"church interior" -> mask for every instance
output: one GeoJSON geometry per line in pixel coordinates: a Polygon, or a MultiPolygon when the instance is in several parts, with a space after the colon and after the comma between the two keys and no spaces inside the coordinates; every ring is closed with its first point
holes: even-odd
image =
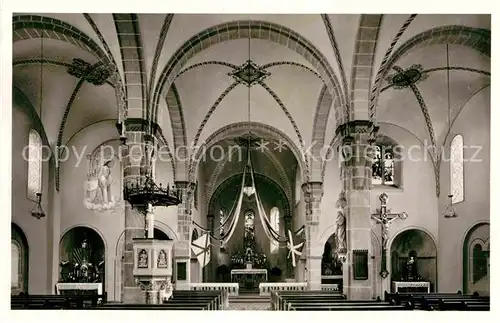
{"type": "Polygon", "coordinates": [[[140,304],[176,309],[213,309],[341,309],[356,307],[372,311],[377,305],[343,304],[354,300],[383,303],[379,309],[391,309],[386,300],[406,296],[436,295],[438,307],[455,306],[445,298],[476,297],[468,303],[461,298],[455,303],[462,308],[489,309],[490,271],[490,115],[491,15],[470,14],[234,14],[14,13],[12,17],[12,126],[11,307],[69,306],[69,296],[98,295],[92,306],[141,309],[140,304]]]}

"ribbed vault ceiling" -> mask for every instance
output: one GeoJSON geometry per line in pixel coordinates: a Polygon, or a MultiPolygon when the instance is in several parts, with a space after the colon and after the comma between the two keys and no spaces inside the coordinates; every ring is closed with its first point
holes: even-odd
{"type": "MultiPolygon", "coordinates": [[[[321,15],[243,15],[145,14],[120,15],[104,14],[23,14],[13,20],[13,85],[24,93],[38,113],[40,105],[40,63],[43,63],[43,122],[49,141],[66,143],[75,133],[97,122],[118,117],[117,87],[124,86],[130,110],[135,95],[145,101],[144,108],[156,115],[167,143],[172,151],[181,144],[201,143],[218,130],[230,124],[248,120],[248,88],[241,84],[233,86],[235,79],[228,75],[234,67],[242,64],[250,57],[258,66],[269,65],[266,69],[270,74],[264,81],[251,87],[250,97],[251,119],[281,130],[298,147],[306,147],[315,142],[330,144],[344,111],[349,111],[351,120],[359,117],[359,106],[365,106],[366,118],[371,96],[370,89],[376,85],[382,90],[375,107],[377,120],[393,123],[404,127],[423,140],[429,139],[429,127],[433,129],[438,142],[443,141],[447,123],[446,69],[446,47],[443,41],[429,41],[422,47],[411,48],[395,62],[396,67],[406,69],[415,64],[421,64],[424,70],[437,69],[428,73],[427,78],[416,84],[430,116],[430,123],[423,118],[422,105],[411,88],[396,89],[383,79],[377,84],[377,74],[388,57],[413,37],[431,29],[450,25],[465,26],[476,32],[473,37],[465,31],[458,31],[456,36],[449,36],[450,63],[452,115],[456,115],[462,106],[474,95],[489,84],[490,58],[472,47],[485,42],[475,38],[484,35],[489,45],[490,16],[486,15],[321,15]],[[68,67],[76,57],[92,65],[98,63],[116,63],[117,82],[111,77],[102,85],[95,85],[68,74],[68,67]],[[196,35],[207,38],[185,52],[177,52],[196,35]],[[43,62],[40,50],[42,31],[44,36],[43,62]],[[250,30],[250,51],[248,37],[248,25],[258,21],[250,30]],[[161,88],[162,84],[173,84],[172,88],[161,88]],[[155,97],[159,95],[159,101],[156,114],[155,97]]],[[[285,170],[289,166],[286,159],[276,157],[285,170]]],[[[294,174],[289,174],[289,182],[295,182],[294,174]]],[[[388,74],[396,73],[391,68],[388,74]]]]}

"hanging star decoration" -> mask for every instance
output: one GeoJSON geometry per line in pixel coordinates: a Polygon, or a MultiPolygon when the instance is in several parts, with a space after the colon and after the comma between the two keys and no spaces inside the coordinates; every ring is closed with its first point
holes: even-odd
{"type": "Polygon", "coordinates": [[[286,143],[282,140],[281,139],[278,141],[274,141],[275,146],[274,149],[275,150],[279,151],[277,152],[282,152],[282,151],[287,149],[286,143]]]}
{"type": "Polygon", "coordinates": [[[289,230],[288,229],[289,241],[287,242],[287,246],[289,249],[288,258],[292,257],[292,264],[294,268],[296,265],[296,256],[301,256],[302,254],[302,252],[298,250],[304,245],[304,242],[302,242],[296,245],[294,245],[292,234],[293,233],[289,230]]]}
{"type": "Polygon", "coordinates": [[[205,234],[200,237],[192,242],[191,247],[191,249],[194,254],[198,260],[200,264],[204,267],[210,262],[211,255],[210,250],[210,242],[209,240],[210,238],[208,234],[205,234]]]}

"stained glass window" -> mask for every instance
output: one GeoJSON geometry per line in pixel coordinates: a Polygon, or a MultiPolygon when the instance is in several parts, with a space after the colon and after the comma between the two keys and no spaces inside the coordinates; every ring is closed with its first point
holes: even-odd
{"type": "Polygon", "coordinates": [[[456,135],[453,139],[450,146],[450,169],[451,173],[450,175],[451,181],[450,186],[451,184],[452,203],[456,203],[464,201],[464,172],[463,141],[463,137],[460,135],[456,135]]]}
{"type": "MultiPolygon", "coordinates": [[[[277,207],[273,207],[270,212],[270,220],[272,228],[276,233],[279,233],[279,210],[277,207]]],[[[270,250],[271,252],[275,252],[278,250],[279,246],[277,242],[273,240],[272,239],[270,246],[270,250]]]]}
{"type": "Polygon", "coordinates": [[[377,185],[387,185],[391,186],[395,185],[394,181],[395,169],[395,165],[393,152],[391,147],[387,146],[379,145],[374,146],[374,153],[372,167],[372,184],[377,185]]]}
{"type": "Polygon", "coordinates": [[[250,211],[245,214],[245,233],[244,233],[246,238],[253,238],[254,236],[254,228],[255,230],[254,219],[255,217],[253,211],[250,211]]]}
{"type": "Polygon", "coordinates": [[[29,134],[28,157],[28,198],[33,199],[37,199],[36,193],[41,193],[42,179],[42,143],[41,138],[37,131],[31,129],[29,134]]]}

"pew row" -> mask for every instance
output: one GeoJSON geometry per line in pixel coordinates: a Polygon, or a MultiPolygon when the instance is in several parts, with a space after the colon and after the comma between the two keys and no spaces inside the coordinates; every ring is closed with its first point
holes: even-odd
{"type": "Polygon", "coordinates": [[[93,308],[99,310],[192,310],[224,310],[226,305],[227,291],[222,290],[218,291],[174,291],[172,296],[173,297],[161,304],[131,304],[115,303],[113,304],[109,303],[99,307],[93,308]]]}
{"type": "Polygon", "coordinates": [[[395,305],[389,302],[382,302],[380,299],[376,300],[347,300],[345,296],[339,293],[310,292],[274,292],[272,295],[272,310],[291,311],[370,311],[393,310],[410,310],[409,306],[401,305],[395,305]]]}
{"type": "Polygon", "coordinates": [[[58,309],[84,309],[97,307],[105,303],[107,298],[106,292],[102,295],[93,294],[91,295],[20,295],[15,295],[11,296],[11,310],[30,309],[49,309],[53,310],[58,309]]]}
{"type": "Polygon", "coordinates": [[[430,310],[444,310],[448,311],[453,310],[463,310],[488,311],[490,307],[490,298],[487,296],[480,296],[476,294],[470,295],[463,295],[459,293],[395,293],[391,294],[386,292],[384,300],[397,305],[405,305],[415,309],[431,311],[430,310]]]}

